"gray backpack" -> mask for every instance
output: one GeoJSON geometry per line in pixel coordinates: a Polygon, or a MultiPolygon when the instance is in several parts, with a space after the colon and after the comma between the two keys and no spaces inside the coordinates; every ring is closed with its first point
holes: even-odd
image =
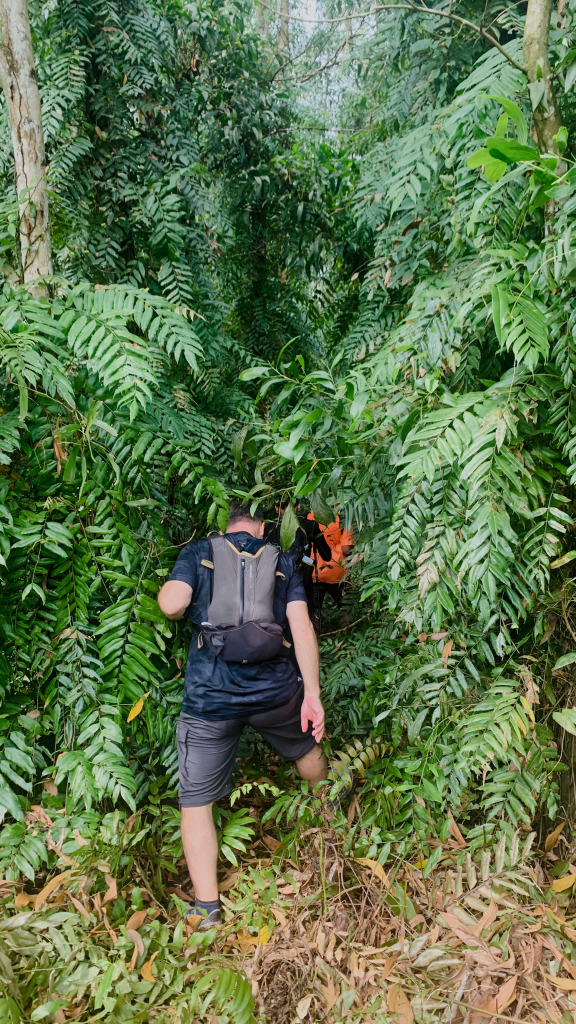
{"type": "Polygon", "coordinates": [[[212,569],[214,574],[211,600],[208,610],[208,621],[202,624],[202,632],[198,642],[206,641],[216,655],[228,662],[254,663],[274,658],[282,648],[291,646],[283,637],[282,627],[274,621],[273,604],[276,577],[284,575],[277,570],[279,550],[266,543],[254,554],[239,550],[223,536],[210,538],[212,561],[202,560],[205,566],[212,569]]]}

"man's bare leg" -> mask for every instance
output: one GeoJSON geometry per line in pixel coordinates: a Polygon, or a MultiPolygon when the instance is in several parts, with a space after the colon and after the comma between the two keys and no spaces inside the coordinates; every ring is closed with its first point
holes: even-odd
{"type": "Polygon", "coordinates": [[[320,746],[316,745],[311,751],[295,762],[297,770],[302,778],[309,781],[312,788],[318,783],[327,779],[328,775],[328,765],[327,760],[320,746]]]}
{"type": "Polygon", "coordinates": [[[216,832],[212,812],[212,803],[199,807],[182,807],[181,812],[181,832],[184,852],[188,868],[193,885],[195,897],[204,902],[216,901],[219,897],[217,882],[217,863],[218,849],[216,832]]]}

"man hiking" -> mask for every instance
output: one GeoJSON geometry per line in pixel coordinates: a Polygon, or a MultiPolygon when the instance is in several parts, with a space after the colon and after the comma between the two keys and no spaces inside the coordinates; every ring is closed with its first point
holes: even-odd
{"type": "Polygon", "coordinates": [[[195,907],[189,912],[206,918],[198,926],[202,931],[221,922],[217,880],[217,841],[211,804],[229,794],[240,736],[246,724],[257,730],[283,758],[294,761],[300,776],[314,785],[327,778],[327,763],[319,744],[324,732],[324,713],[320,698],[318,645],[309,616],[303,584],[292,558],[263,541],[264,521],[240,503],[232,502],[226,535],[213,536],[188,545],[180,552],[173,572],[158,594],[159,606],[169,619],[189,618],[193,632],[186,667],[182,712],[177,726],[182,842],[194,889],[195,907]]]}

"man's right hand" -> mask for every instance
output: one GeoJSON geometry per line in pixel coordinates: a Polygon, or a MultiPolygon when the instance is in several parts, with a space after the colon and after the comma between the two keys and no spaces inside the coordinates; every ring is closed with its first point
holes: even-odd
{"type": "Polygon", "coordinates": [[[183,581],[172,580],[165,583],[158,594],[158,603],[162,611],[168,619],[173,620],[181,619],[190,604],[192,597],[192,587],[183,581]]]}
{"type": "Polygon", "coordinates": [[[312,724],[312,733],[316,743],[319,743],[324,734],[324,721],[325,719],[323,706],[319,697],[311,695],[306,695],[301,708],[301,726],[303,732],[307,732],[310,721],[312,724]]]}

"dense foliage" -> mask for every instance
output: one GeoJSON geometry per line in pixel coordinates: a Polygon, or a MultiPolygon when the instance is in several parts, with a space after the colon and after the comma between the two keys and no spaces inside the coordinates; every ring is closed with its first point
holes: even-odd
{"type": "MultiPolygon", "coordinates": [[[[280,495],[340,509],[356,540],[344,619],[334,618],[322,645],[333,751],[352,740],[362,813],[347,834],[348,850],[385,861],[393,845],[445,825],[448,808],[474,822],[488,817],[528,826],[541,811],[554,818],[559,805],[559,740],[572,730],[567,669],[576,634],[571,623],[574,327],[572,230],[576,188],[564,132],[558,141],[564,159],[541,157],[531,138],[531,105],[542,101],[507,57],[449,20],[392,10],[344,37],[346,25],[315,35],[290,80],[271,44],[251,29],[252,10],[240,4],[56,2],[30,5],[45,119],[56,271],[48,300],[32,299],[19,284],[9,146],[3,146],[1,353],[3,369],[0,428],[2,542],[0,805],[17,823],[5,828],[4,877],[35,874],[51,856],[28,835],[22,816],[33,801],[80,814],[93,830],[100,813],[175,803],[175,742],[187,634],[161,615],[154,598],[181,545],[210,526],[224,527],[230,495],[245,495],[270,511],[280,495]],[[325,98],[305,84],[321,70],[333,45],[345,63],[324,73],[325,98]]],[[[570,20],[551,39],[568,129],[572,125],[570,20]]],[[[315,823],[321,810],[305,787],[279,795],[270,817],[315,823]]],[[[510,55],[520,57],[523,14],[515,5],[491,5],[489,15],[510,55]]],[[[247,837],[241,811],[227,851],[247,837]]]]}

